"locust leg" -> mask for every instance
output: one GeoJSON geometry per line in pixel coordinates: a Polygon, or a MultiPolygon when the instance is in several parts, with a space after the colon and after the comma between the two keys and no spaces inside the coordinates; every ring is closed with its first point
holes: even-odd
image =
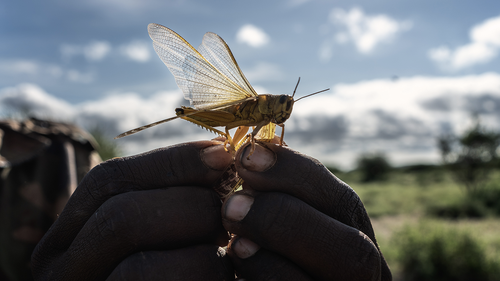
{"type": "Polygon", "coordinates": [[[284,134],[285,127],[284,124],[276,124],[282,128],[280,140],[279,145],[282,146],[283,146],[283,142],[284,134]]]}
{"type": "Polygon", "coordinates": [[[245,138],[246,133],[248,132],[249,128],[248,126],[239,126],[235,133],[233,137],[233,142],[234,140],[235,144],[239,143],[244,136],[245,138]]]}
{"type": "Polygon", "coordinates": [[[250,160],[250,156],[254,153],[255,149],[255,137],[263,126],[267,125],[270,122],[268,121],[263,121],[260,123],[255,127],[250,135],[251,149],[249,154],[247,157],[248,160],[250,160]]]}
{"type": "Polygon", "coordinates": [[[226,127],[226,133],[223,132],[214,128],[214,127],[208,125],[202,122],[189,117],[180,117],[183,119],[187,121],[191,122],[200,126],[212,132],[221,136],[225,137],[226,139],[224,143],[224,147],[226,151],[228,151],[227,146],[228,142],[230,144],[230,148],[232,148],[234,152],[234,148],[232,144],[232,139],[226,127]]]}
{"type": "Polygon", "coordinates": [[[245,143],[248,138],[248,136],[246,135],[249,129],[249,127],[247,126],[239,126],[235,133],[233,137],[233,142],[235,146],[236,151],[237,150],[245,143]]]}
{"type": "Polygon", "coordinates": [[[250,120],[242,120],[238,121],[227,124],[225,130],[229,140],[230,148],[235,152],[239,141],[248,130],[247,124],[251,122],[250,120]],[[235,132],[235,140],[231,139],[229,132],[232,129],[237,127],[241,127],[235,132]],[[242,132],[246,127],[246,131],[242,133],[242,132]]]}
{"type": "Polygon", "coordinates": [[[227,137],[226,138],[224,145],[225,148],[226,146],[226,144],[229,143],[231,153],[234,159],[235,153],[236,151],[235,146],[229,132],[229,130],[227,126],[225,129],[227,137]]]}

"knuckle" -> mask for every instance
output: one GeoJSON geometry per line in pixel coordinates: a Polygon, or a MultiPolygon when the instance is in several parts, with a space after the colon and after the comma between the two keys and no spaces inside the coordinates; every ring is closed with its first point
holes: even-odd
{"type": "Polygon", "coordinates": [[[358,262],[354,263],[353,272],[356,272],[362,280],[376,280],[380,277],[381,271],[381,257],[380,253],[375,244],[371,241],[369,237],[360,231],[358,238],[358,244],[359,250],[356,257],[357,261],[358,262]]]}
{"type": "Polygon", "coordinates": [[[266,215],[261,217],[261,220],[258,221],[259,226],[257,227],[264,233],[270,234],[268,235],[272,237],[272,240],[278,240],[283,241],[287,244],[292,243],[301,238],[297,236],[297,225],[301,225],[307,215],[303,213],[308,211],[301,208],[301,204],[297,204],[296,200],[292,197],[288,195],[280,193],[268,193],[267,198],[268,202],[273,202],[273,204],[267,204],[267,208],[264,210],[266,215]]]}
{"type": "MultiPolygon", "coordinates": [[[[88,202],[96,202],[103,203],[108,199],[118,194],[124,193],[136,188],[136,185],[134,179],[130,179],[130,175],[134,174],[130,172],[130,168],[127,163],[127,162],[121,159],[112,159],[102,163],[93,168],[84,178],[75,192],[82,193],[84,197],[91,197],[88,202]]],[[[85,198],[82,200],[86,202],[85,198]]]]}
{"type": "Polygon", "coordinates": [[[105,202],[94,214],[96,220],[97,230],[100,236],[106,239],[115,239],[120,237],[120,241],[128,241],[133,243],[135,237],[137,237],[136,233],[137,227],[137,222],[142,220],[136,216],[140,213],[134,206],[134,202],[125,194],[121,195],[115,196],[105,202]],[[125,235],[127,239],[122,239],[125,235]]]}

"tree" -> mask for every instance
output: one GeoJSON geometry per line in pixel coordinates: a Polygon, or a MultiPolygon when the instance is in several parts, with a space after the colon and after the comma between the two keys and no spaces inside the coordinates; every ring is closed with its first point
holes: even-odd
{"type": "Polygon", "coordinates": [[[444,164],[451,170],[457,181],[463,185],[468,193],[473,193],[481,189],[487,181],[492,170],[498,160],[498,154],[497,150],[500,144],[500,133],[488,130],[480,124],[479,118],[475,118],[475,123],[473,127],[465,132],[463,135],[458,137],[450,134],[442,136],[438,138],[438,147],[440,150],[444,164]]]}
{"type": "Polygon", "coordinates": [[[367,153],[360,156],[357,161],[357,168],[362,174],[362,182],[368,182],[385,179],[387,175],[391,168],[387,160],[385,155],[381,153],[367,153]]]}

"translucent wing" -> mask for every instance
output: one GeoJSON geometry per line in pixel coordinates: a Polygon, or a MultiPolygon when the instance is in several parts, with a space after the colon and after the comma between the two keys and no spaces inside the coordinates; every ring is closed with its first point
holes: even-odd
{"type": "Polygon", "coordinates": [[[239,67],[230,49],[224,40],[216,34],[211,32],[208,32],[204,35],[202,43],[198,48],[199,53],[217,69],[247,92],[256,96],[258,95],[248,81],[239,67]]]}
{"type": "MultiPolygon", "coordinates": [[[[153,41],[153,45],[156,52],[175,77],[176,83],[183,92],[186,99],[190,101],[192,106],[198,109],[210,109],[219,108],[237,103],[239,101],[256,96],[255,91],[250,87],[243,76],[239,78],[247,83],[241,84],[237,79],[237,83],[224,74],[236,74],[241,73],[233,58],[234,64],[234,66],[230,65],[222,71],[218,70],[215,66],[208,61],[182,37],[173,31],[161,25],[155,24],[148,24],[148,31],[150,36],[153,41]],[[236,67],[238,72],[230,71],[236,67]]],[[[212,56],[215,58],[224,58],[223,52],[227,52],[232,59],[230,52],[224,42],[224,45],[228,50],[218,50],[214,52],[220,55],[212,56]]],[[[220,67],[224,63],[216,63],[220,67]]],[[[231,75],[233,78],[239,75],[231,75]]]]}

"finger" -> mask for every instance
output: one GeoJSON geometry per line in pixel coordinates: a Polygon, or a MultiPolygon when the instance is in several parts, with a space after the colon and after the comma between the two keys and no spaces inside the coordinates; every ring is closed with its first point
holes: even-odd
{"type": "Polygon", "coordinates": [[[248,239],[237,236],[234,236],[229,244],[227,252],[235,268],[238,278],[241,278],[245,280],[313,280],[311,277],[295,264],[282,256],[262,248],[248,239]]]}
{"type": "MultiPolygon", "coordinates": [[[[104,203],[91,217],[80,231],[67,251],[58,257],[53,259],[49,265],[45,267],[34,266],[34,275],[43,279],[63,280],[95,280],[107,276],[119,262],[129,255],[139,251],[173,249],[195,244],[201,244],[205,243],[226,245],[228,240],[227,233],[222,226],[220,214],[221,202],[215,192],[209,189],[200,187],[170,187],[172,188],[130,192],[113,197],[104,203]]],[[[38,255],[41,260],[46,256],[38,255]]]]}
{"type": "Polygon", "coordinates": [[[376,280],[380,279],[381,261],[379,251],[373,242],[365,234],[334,219],[313,208],[299,199],[283,193],[269,192],[255,192],[251,194],[240,191],[228,199],[223,206],[223,225],[230,232],[249,239],[263,248],[272,251],[289,259],[303,269],[315,279],[324,280],[376,280]]]}
{"type": "Polygon", "coordinates": [[[70,199],[59,217],[46,234],[35,250],[35,252],[50,253],[50,249],[56,248],[60,252],[51,254],[57,254],[67,249],[85,223],[100,205],[113,196],[135,190],[142,190],[185,185],[208,186],[217,180],[224,170],[232,161],[231,155],[225,151],[220,142],[214,141],[201,141],[162,148],[139,155],[111,160],[100,164],[90,171],[84,178],[70,199]]]}
{"type": "MultiPolygon", "coordinates": [[[[248,161],[247,157],[250,151],[248,145],[239,150],[235,158],[235,165],[239,175],[252,189],[264,191],[277,191],[286,193],[296,197],[329,216],[343,223],[360,230],[365,234],[377,245],[375,235],[370,220],[362,202],[354,190],[335,176],[323,165],[318,160],[299,153],[287,147],[280,146],[267,143],[258,143],[256,147],[256,151],[248,161]]],[[[383,280],[391,279],[391,272],[381,252],[383,271],[382,276],[383,280]]]]}
{"type": "Polygon", "coordinates": [[[238,174],[252,189],[263,191],[276,191],[289,194],[305,202],[318,210],[339,221],[362,231],[375,241],[374,233],[369,218],[361,201],[353,189],[336,177],[316,159],[299,153],[288,148],[272,144],[258,143],[255,152],[248,161],[247,156],[250,150],[249,145],[238,151],[235,163],[238,174]]]}
{"type": "Polygon", "coordinates": [[[108,278],[107,281],[118,280],[195,280],[234,280],[234,272],[232,264],[229,258],[223,249],[215,245],[200,245],[191,247],[167,251],[151,251],[139,252],[128,257],[118,265],[108,278]]]}

